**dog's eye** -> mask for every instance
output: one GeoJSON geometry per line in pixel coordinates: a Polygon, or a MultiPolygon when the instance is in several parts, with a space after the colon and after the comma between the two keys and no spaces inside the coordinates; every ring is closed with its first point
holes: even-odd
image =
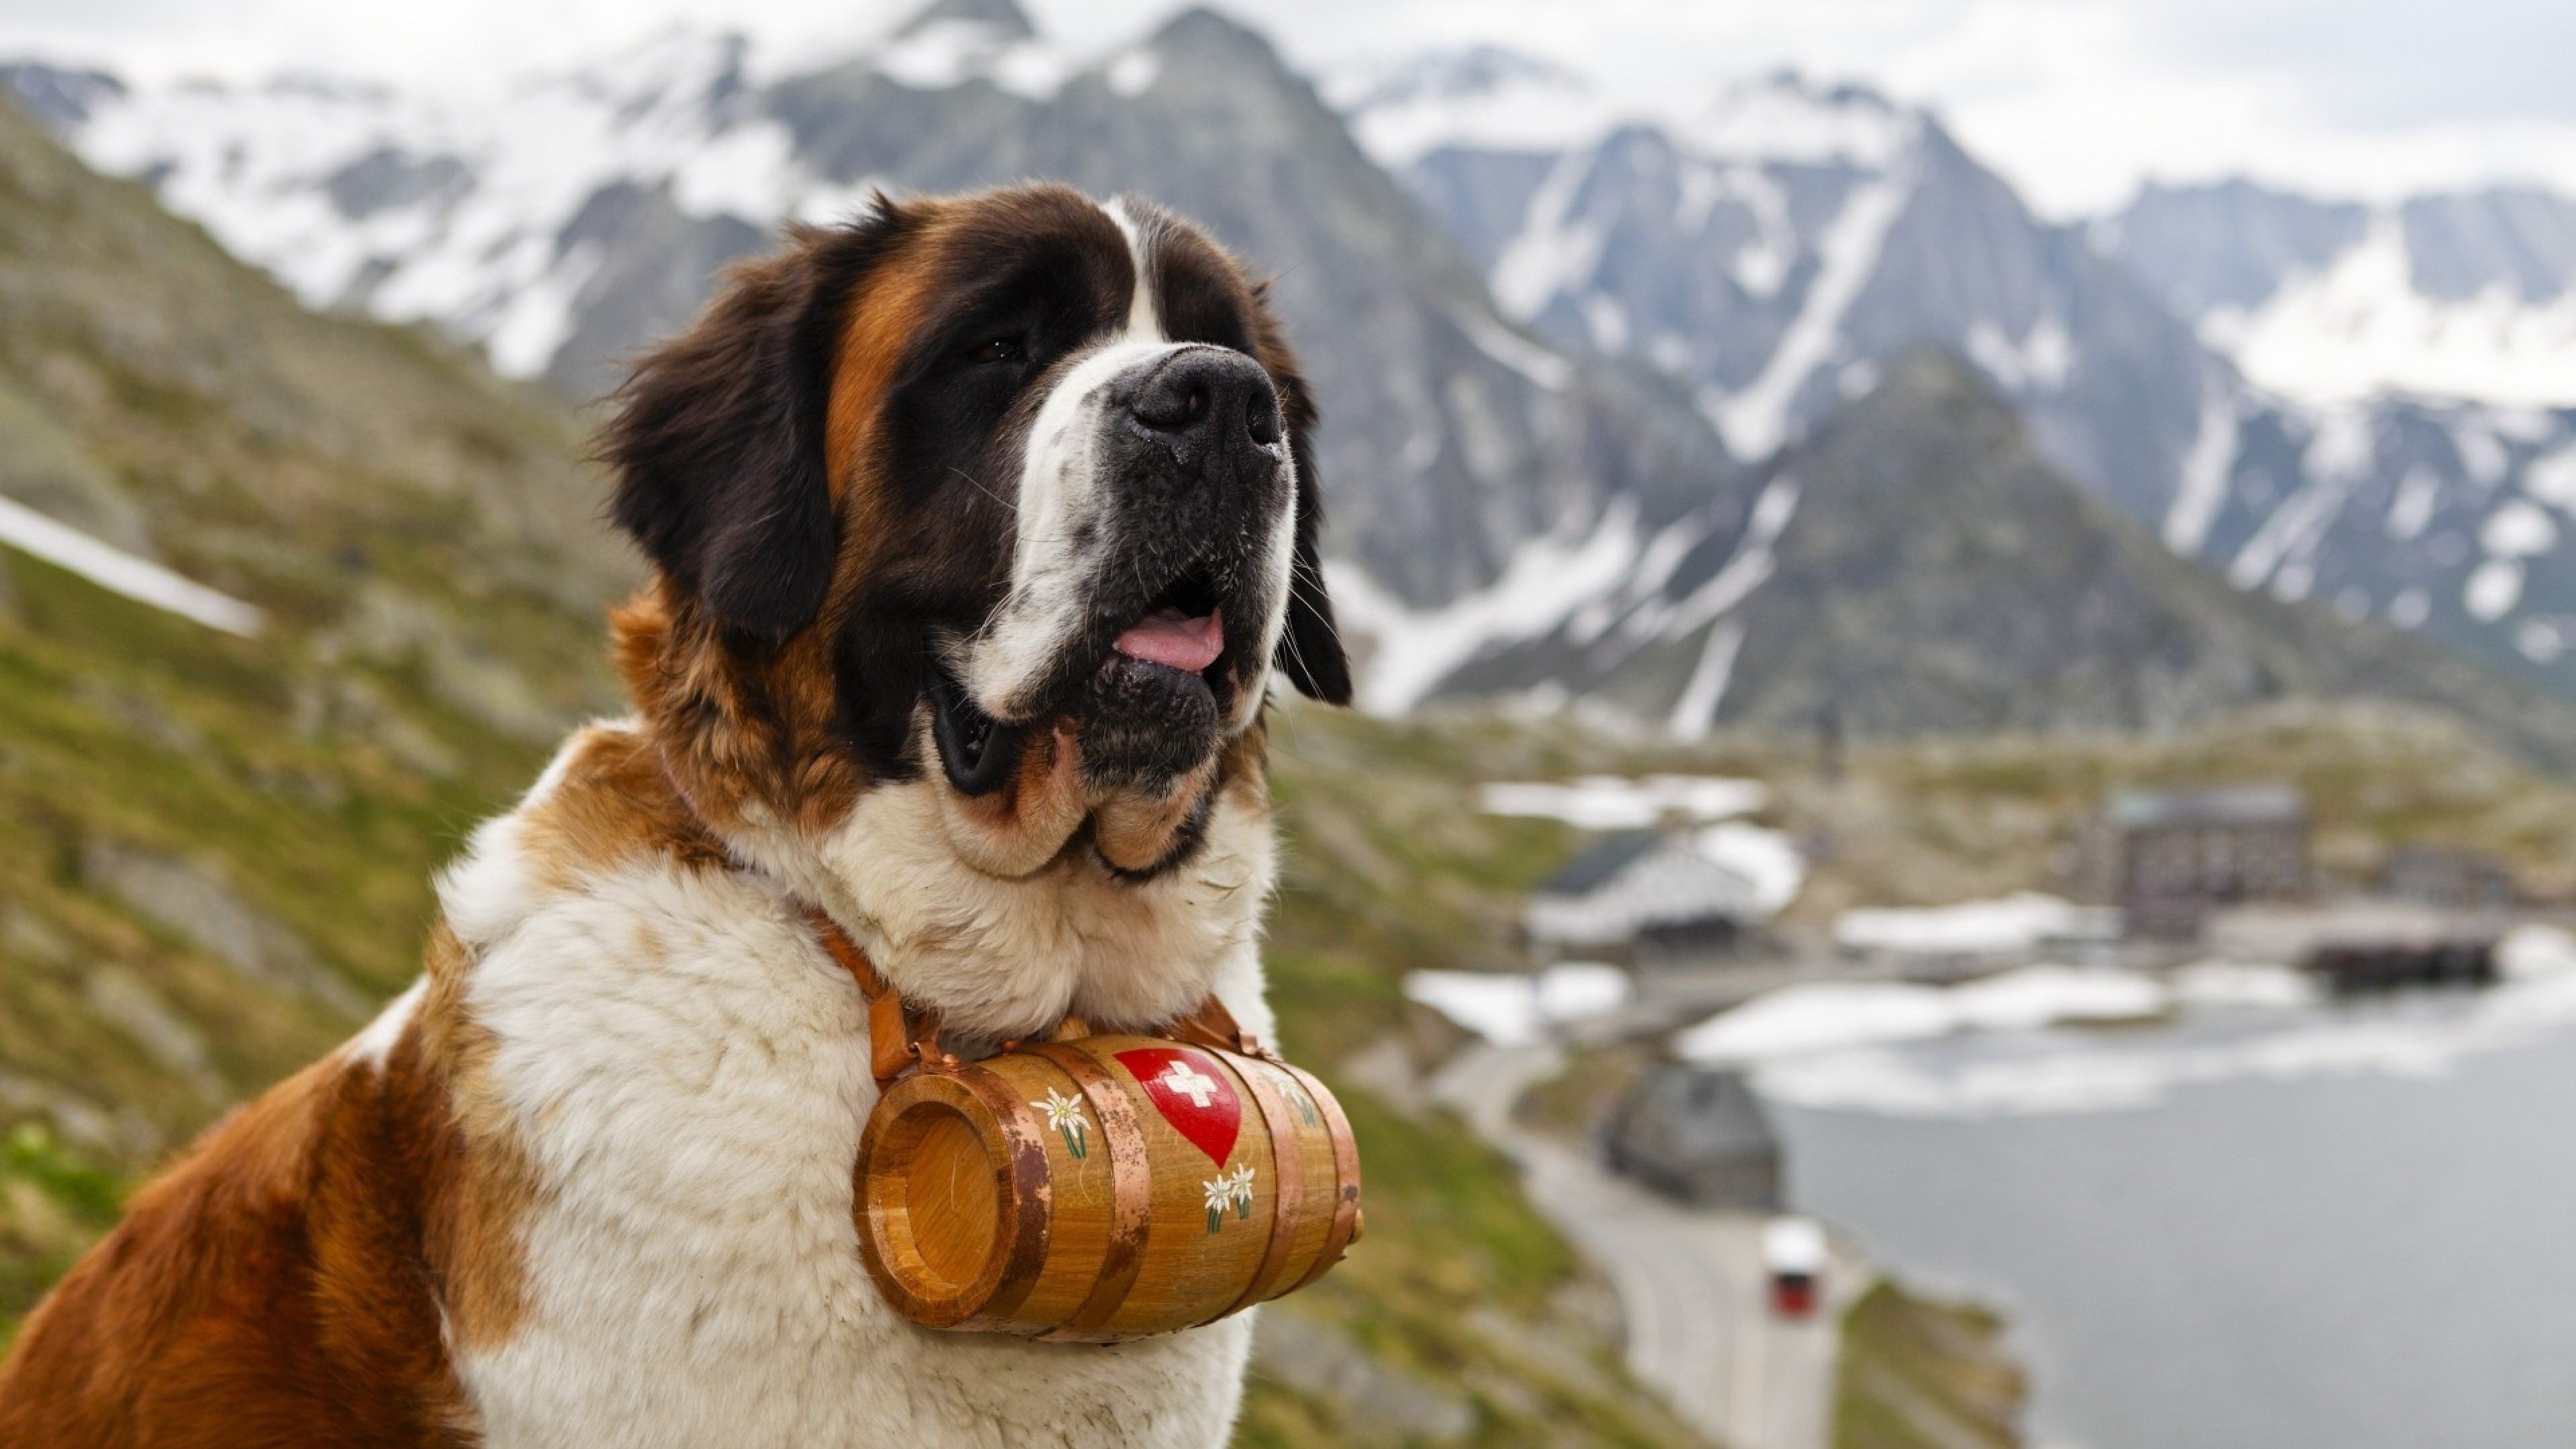
{"type": "Polygon", "coordinates": [[[987,340],[977,346],[971,354],[971,360],[978,364],[1011,364],[1023,361],[1025,354],[1022,342],[1016,337],[1002,337],[987,340]]]}

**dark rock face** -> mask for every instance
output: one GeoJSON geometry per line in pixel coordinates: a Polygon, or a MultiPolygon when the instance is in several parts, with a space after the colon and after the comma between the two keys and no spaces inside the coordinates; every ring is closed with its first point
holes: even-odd
{"type": "Polygon", "coordinates": [[[68,69],[35,62],[0,64],[0,95],[6,96],[48,129],[62,130],[84,122],[96,107],[128,94],[123,82],[104,72],[68,69]]]}
{"type": "Polygon", "coordinates": [[[1459,688],[1513,689],[1547,678],[1626,703],[1687,732],[1708,722],[1804,730],[1827,718],[1860,733],[2175,727],[2264,701],[2299,696],[2398,699],[2466,715],[2543,756],[2570,757],[2576,715],[2397,633],[2246,593],[2164,548],[2150,532],[2058,473],[2008,406],[1973,369],[1933,349],[1903,353],[1873,392],[1839,411],[1769,467],[1761,485],[1787,517],[1774,529],[1752,523],[1678,568],[1665,588],[1589,634],[1575,628],[1478,660],[1459,676],[1459,688]],[[1621,648],[1627,618],[1659,618],[1661,637],[1691,622],[1690,599],[1729,601],[1677,639],[1621,648]],[[1741,588],[1718,584],[1733,569],[1741,588]]]}

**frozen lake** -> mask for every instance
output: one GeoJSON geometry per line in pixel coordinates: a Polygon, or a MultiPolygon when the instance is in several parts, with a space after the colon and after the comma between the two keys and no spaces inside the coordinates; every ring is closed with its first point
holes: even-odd
{"type": "Polygon", "coordinates": [[[1984,1033],[1810,1055],[1767,1068],[1764,1079],[1788,1148],[1793,1203],[1857,1234],[1876,1257],[1920,1285],[1983,1296],[2008,1311],[2035,1388],[2030,1441],[2047,1449],[2560,1449],[2576,1440],[2576,981],[2518,981],[2484,995],[2205,1014],[2168,1027],[1984,1033]]]}

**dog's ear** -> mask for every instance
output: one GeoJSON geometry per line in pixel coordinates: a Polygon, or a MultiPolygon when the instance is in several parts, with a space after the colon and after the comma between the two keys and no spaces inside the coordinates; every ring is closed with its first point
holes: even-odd
{"type": "Polygon", "coordinates": [[[839,546],[825,443],[830,384],[842,325],[862,275],[902,220],[882,199],[873,215],[841,229],[796,228],[782,251],[734,269],[689,330],[644,356],[613,400],[616,410],[603,432],[601,455],[616,473],[611,514],[673,582],[731,631],[767,644],[779,643],[813,621],[827,593],[839,546]]]}
{"type": "Polygon", "coordinates": [[[1308,696],[1333,705],[1349,705],[1353,694],[1352,679],[1320,568],[1319,543],[1323,517],[1315,469],[1301,435],[1297,445],[1298,516],[1286,621],[1278,662],[1294,685],[1308,696]]]}
{"type": "Polygon", "coordinates": [[[1349,668],[1319,564],[1324,505],[1311,435],[1319,416],[1308,387],[1269,308],[1267,285],[1259,288],[1259,343],[1265,364],[1279,390],[1295,474],[1296,529],[1285,625],[1274,664],[1301,693],[1327,703],[1347,706],[1354,692],[1349,668]]]}

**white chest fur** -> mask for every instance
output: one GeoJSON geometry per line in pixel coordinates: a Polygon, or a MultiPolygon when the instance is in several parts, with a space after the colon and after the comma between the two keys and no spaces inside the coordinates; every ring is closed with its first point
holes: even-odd
{"type": "Polygon", "coordinates": [[[529,1311],[499,1347],[462,1353],[457,1366],[492,1449],[618,1446],[1162,1446],[1196,1449],[1223,1443],[1235,1413],[1249,1340],[1250,1318],[1118,1348],[1049,1344],[922,1330],[894,1318],[864,1274],[851,1217],[852,1171],[861,1125],[873,1099],[861,1002],[852,983],[817,950],[791,902],[752,879],[636,867],[572,893],[529,898],[507,819],[480,834],[473,857],[444,882],[451,923],[477,959],[467,994],[470,1014],[498,1039],[495,1075],[542,1189],[522,1224],[529,1311]]]}

